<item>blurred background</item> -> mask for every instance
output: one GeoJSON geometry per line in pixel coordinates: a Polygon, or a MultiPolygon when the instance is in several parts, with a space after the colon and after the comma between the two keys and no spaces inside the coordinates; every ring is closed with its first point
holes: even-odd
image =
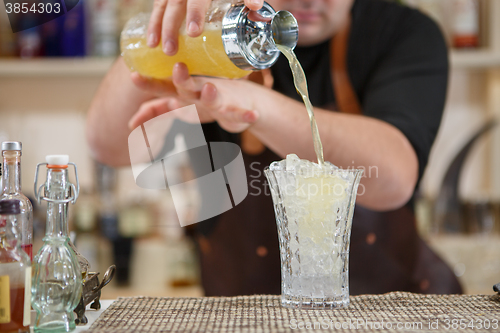
{"type": "MultiPolygon", "coordinates": [[[[32,198],[35,166],[49,154],[68,154],[79,170],[81,193],[76,205],[70,207],[70,226],[77,248],[90,262],[93,270],[103,273],[110,264],[115,263],[118,271],[111,285],[103,289],[103,298],[138,295],[175,296],[191,296],[202,295],[194,246],[177,223],[177,215],[168,191],[143,190],[137,187],[130,168],[113,169],[99,164],[93,160],[85,140],[85,119],[92,97],[105,73],[119,54],[119,33],[127,20],[139,12],[151,10],[153,0],[80,0],[79,4],[66,15],[37,27],[13,34],[2,1],[0,5],[0,141],[17,140],[23,142],[22,176],[23,192],[32,198]]],[[[439,23],[449,43],[451,68],[448,99],[442,125],[416,199],[419,228],[422,235],[451,266],[468,293],[492,293],[492,285],[500,281],[500,130],[495,122],[500,116],[500,0],[400,0],[404,5],[413,6],[426,13],[439,23]]],[[[45,205],[35,205],[35,252],[39,248],[45,229],[45,205]]],[[[186,193],[184,215],[196,212],[196,201],[191,193],[186,193]]],[[[179,175],[189,178],[187,166],[179,165],[179,175]]]]}

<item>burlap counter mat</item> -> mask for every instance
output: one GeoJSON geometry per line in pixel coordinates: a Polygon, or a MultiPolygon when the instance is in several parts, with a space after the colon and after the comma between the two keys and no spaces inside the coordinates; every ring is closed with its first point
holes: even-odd
{"type": "Polygon", "coordinates": [[[264,295],[232,297],[178,298],[137,297],[117,299],[91,326],[89,332],[108,332],[112,333],[131,332],[135,333],[178,332],[293,332],[336,330],[358,332],[438,332],[448,331],[453,332],[500,332],[500,296],[462,295],[424,295],[400,292],[380,295],[351,296],[349,307],[345,309],[325,310],[305,310],[289,309],[281,307],[279,296],[264,295]]]}

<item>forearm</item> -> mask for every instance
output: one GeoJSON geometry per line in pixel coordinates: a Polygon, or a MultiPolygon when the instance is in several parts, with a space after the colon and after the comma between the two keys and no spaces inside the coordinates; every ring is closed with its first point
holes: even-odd
{"type": "MultiPolygon", "coordinates": [[[[321,138],[323,144],[325,160],[344,168],[350,167],[363,168],[365,173],[359,193],[364,193],[358,197],[357,202],[369,208],[380,210],[388,210],[397,208],[407,202],[412,195],[418,176],[418,161],[413,148],[404,135],[396,128],[391,125],[379,120],[367,117],[340,113],[315,108],[315,113],[321,138]]],[[[270,95],[258,101],[256,107],[260,112],[261,117],[250,129],[265,145],[283,157],[290,153],[296,153],[300,158],[316,161],[313,146],[311,130],[307,113],[303,104],[290,99],[273,91],[270,95]]]]}
{"type": "Polygon", "coordinates": [[[94,158],[100,162],[114,166],[121,166],[130,164],[128,153],[128,136],[130,133],[128,126],[128,122],[132,116],[139,108],[142,103],[154,97],[152,93],[139,90],[132,82],[130,78],[130,72],[123,61],[121,56],[113,65],[100,85],[89,110],[87,118],[87,126],[86,130],[87,140],[94,158]]]}
{"type": "MultiPolygon", "coordinates": [[[[283,157],[291,153],[296,153],[299,157],[311,160],[315,160],[311,131],[307,114],[304,104],[293,100],[277,92],[249,81],[189,77],[186,67],[180,66],[174,72],[173,83],[179,92],[178,98],[186,105],[194,103],[205,121],[217,121],[221,127],[230,132],[240,132],[248,128],[256,136],[268,147],[283,157]]],[[[405,136],[396,128],[389,124],[379,120],[367,117],[333,112],[316,108],[315,112],[324,149],[325,159],[340,167],[354,167],[366,169],[366,174],[361,183],[361,194],[357,202],[369,208],[380,210],[388,210],[398,208],[409,200],[414,190],[418,175],[418,163],[415,151],[405,136]]],[[[145,117],[137,117],[136,124],[149,120],[155,115],[170,111],[174,109],[166,104],[159,107],[151,106],[139,112],[145,117]]],[[[155,91],[159,87],[157,82],[149,86],[149,91],[155,91]]]]}

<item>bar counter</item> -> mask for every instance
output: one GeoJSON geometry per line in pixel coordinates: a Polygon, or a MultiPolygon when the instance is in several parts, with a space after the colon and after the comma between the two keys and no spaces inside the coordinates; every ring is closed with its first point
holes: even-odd
{"type": "Polygon", "coordinates": [[[179,332],[290,332],[323,331],[366,332],[500,332],[500,295],[426,295],[401,292],[395,292],[387,294],[351,296],[349,307],[342,309],[323,309],[305,310],[282,308],[279,296],[268,295],[225,297],[174,298],[170,297],[122,297],[112,302],[88,328],[90,333],[105,332],[115,333],[130,332],[134,333],[179,332]]]}

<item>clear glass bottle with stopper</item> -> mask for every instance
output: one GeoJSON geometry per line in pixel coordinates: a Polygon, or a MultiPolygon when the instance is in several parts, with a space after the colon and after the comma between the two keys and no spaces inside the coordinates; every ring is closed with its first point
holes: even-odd
{"type": "Polygon", "coordinates": [[[21,184],[21,166],[22,142],[12,141],[7,142],[2,142],[1,148],[2,148],[3,161],[2,174],[2,193],[0,197],[0,201],[14,199],[19,200],[21,212],[17,221],[19,225],[21,241],[21,246],[31,259],[32,261],[33,241],[33,209],[30,200],[22,193],[21,184]]]}
{"type": "Polygon", "coordinates": [[[70,202],[74,204],[79,194],[78,175],[75,163],[69,163],[68,155],[48,155],[45,163],[38,163],[35,178],[35,196],[40,203],[42,199],[47,201],[47,209],[46,234],[43,239],[44,243],[33,261],[32,296],[32,305],[36,313],[34,328],[35,332],[69,332],[75,328],[75,322],[73,312],[80,300],[83,284],[81,267],[76,254],[70,245],[68,230],[68,206],[70,202]],[[37,189],[38,173],[41,165],[47,165],[47,175],[46,182],[37,189]],[[77,186],[69,182],[68,173],[68,165],[74,165],[77,186]]]}
{"type": "Polygon", "coordinates": [[[19,220],[21,217],[21,202],[16,199],[0,201],[0,332],[9,333],[20,333],[29,332],[30,318],[31,282],[31,261],[27,254],[21,249],[21,235],[19,227],[19,220]]]}
{"type": "Polygon", "coordinates": [[[169,57],[162,52],[161,42],[157,48],[148,48],[146,35],[150,14],[143,13],[129,20],[121,34],[121,50],[125,61],[131,70],[136,71],[142,75],[157,78],[167,78],[172,76],[172,71],[175,63],[182,62],[186,64],[191,75],[199,75],[230,78],[241,78],[256,70],[260,70],[271,67],[277,60],[280,53],[275,44],[284,45],[293,49],[298,41],[298,27],[297,22],[291,13],[284,11],[276,12],[270,5],[265,2],[262,8],[255,12],[248,9],[241,0],[213,0],[206,14],[204,30],[201,36],[194,38],[187,36],[184,23],[179,32],[179,45],[177,54],[169,57]]]}

